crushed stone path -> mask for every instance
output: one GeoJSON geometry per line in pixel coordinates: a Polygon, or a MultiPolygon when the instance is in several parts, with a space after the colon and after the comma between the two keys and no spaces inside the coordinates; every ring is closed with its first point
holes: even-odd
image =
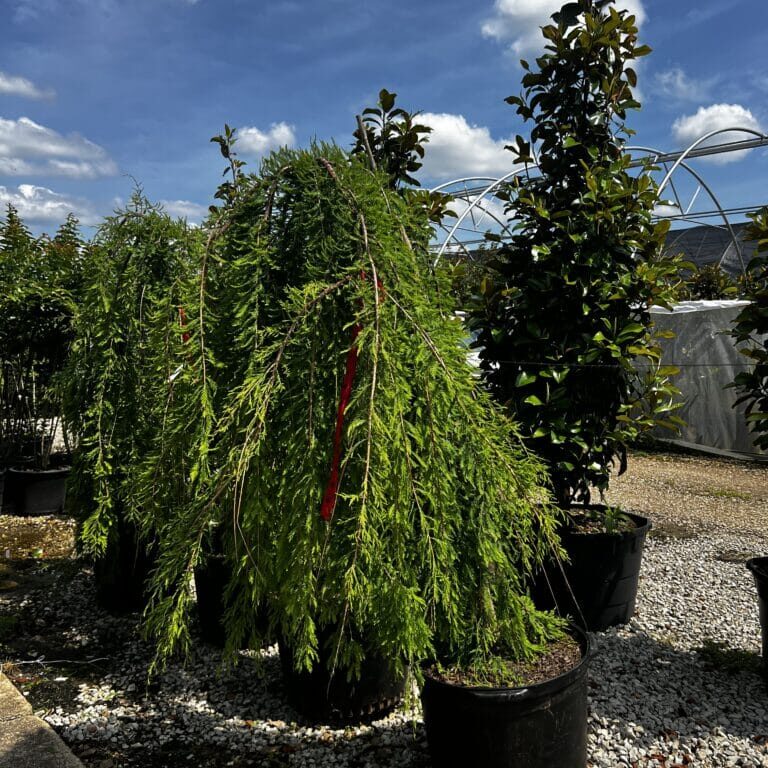
{"type": "Polygon", "coordinates": [[[629,452],[628,471],[622,476],[613,475],[606,501],[651,517],[657,533],[669,532],[675,537],[675,532],[695,534],[705,532],[738,533],[764,537],[768,536],[768,464],[690,454],[629,452]]]}

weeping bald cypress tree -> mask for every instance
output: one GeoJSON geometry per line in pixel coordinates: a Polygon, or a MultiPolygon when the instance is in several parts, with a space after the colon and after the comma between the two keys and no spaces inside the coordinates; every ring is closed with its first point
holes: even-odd
{"type": "Polygon", "coordinates": [[[168,349],[179,334],[179,292],[196,238],[183,222],[172,220],[137,191],[125,209],[106,219],[84,255],[82,298],[75,321],[75,336],[65,374],[64,416],[77,444],[69,486],[69,503],[80,522],[79,545],[105,570],[103,599],[118,611],[142,608],[140,580],[134,595],[127,582],[131,571],[146,561],[144,555],[149,544],[136,541],[142,532],[149,535],[152,521],[138,506],[135,476],[157,434],[166,403],[157,397],[174,370],[165,368],[174,360],[168,349]]]}
{"type": "Polygon", "coordinates": [[[162,524],[149,627],[159,640],[161,657],[188,643],[189,575],[203,557],[212,524],[222,529],[225,553],[233,568],[226,620],[229,650],[258,633],[257,610],[268,601],[274,626],[292,647],[296,667],[310,669],[318,660],[319,635],[327,638],[333,665],[355,676],[366,653],[388,658],[396,670],[431,655],[437,649],[457,660],[475,661],[496,652],[527,659],[562,631],[562,621],[536,610],[526,594],[526,575],[557,547],[554,512],[547,506],[543,466],[522,448],[514,428],[476,384],[465,356],[462,325],[454,319],[447,277],[429,268],[429,209],[391,190],[387,177],[331,145],[317,145],[306,151],[282,151],[266,160],[259,175],[240,179],[210,223],[210,245],[190,293],[190,339],[179,348],[181,374],[169,384],[167,426],[144,476],[169,477],[156,469],[165,454],[191,457],[195,470],[173,513],[162,524]],[[228,337],[239,353],[226,359],[216,329],[221,307],[230,307],[228,337]],[[201,402],[210,410],[204,430],[188,418],[201,402]],[[214,281],[208,265],[227,265],[214,281]]]}

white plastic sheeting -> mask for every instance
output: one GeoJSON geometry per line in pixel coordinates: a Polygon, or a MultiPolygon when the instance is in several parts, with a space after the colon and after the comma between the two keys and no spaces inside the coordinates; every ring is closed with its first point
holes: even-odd
{"type": "Polygon", "coordinates": [[[748,302],[742,300],[716,301],[689,301],[675,305],[672,312],[655,306],[651,311],[657,329],[675,332],[675,338],[661,340],[662,350],[662,364],[680,367],[680,375],[673,380],[682,393],[683,406],[676,412],[687,424],[676,438],[668,429],[658,429],[654,431],[655,436],[685,445],[712,449],[725,454],[767,456],[754,446],[753,437],[747,426],[743,405],[733,407],[738,395],[734,389],[728,387],[738,372],[749,369],[750,361],[738,351],[730,334],[736,317],[748,302]]]}

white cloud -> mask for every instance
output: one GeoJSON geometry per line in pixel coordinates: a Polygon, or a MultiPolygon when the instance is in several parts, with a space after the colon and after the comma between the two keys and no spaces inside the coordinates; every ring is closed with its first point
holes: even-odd
{"type": "Polygon", "coordinates": [[[464,116],[445,113],[424,113],[419,116],[419,122],[429,126],[433,129],[427,145],[422,173],[433,179],[438,180],[475,175],[497,177],[508,173],[514,169],[513,153],[503,148],[508,141],[493,139],[487,127],[470,125],[464,116]]]}
{"type": "MultiPolygon", "coordinates": [[[[480,201],[464,221],[464,226],[474,226],[479,233],[488,230],[498,230],[500,223],[506,223],[505,203],[497,198],[493,197],[487,197],[480,201]]],[[[459,217],[466,211],[475,199],[467,200],[455,197],[447,207],[459,217]]],[[[445,222],[449,228],[455,223],[455,219],[449,219],[445,222]]]]}
{"type": "Polygon", "coordinates": [[[654,216],[661,218],[668,218],[682,215],[682,210],[677,204],[660,203],[655,206],[653,210],[654,216]]]}
{"type": "Polygon", "coordinates": [[[89,179],[117,174],[118,168],[103,148],[77,134],[64,136],[25,117],[16,120],[0,118],[0,175],[13,176],[30,176],[34,175],[61,176],[82,179],[89,179]]]}
{"type": "Polygon", "coordinates": [[[246,153],[262,155],[284,146],[292,147],[296,140],[294,127],[284,122],[270,124],[270,129],[265,132],[253,126],[248,126],[238,129],[236,149],[246,153]]]}
{"type": "Polygon", "coordinates": [[[171,216],[186,219],[191,223],[199,223],[208,215],[208,207],[185,200],[161,200],[160,203],[167,214],[171,216]]]}
{"type": "Polygon", "coordinates": [[[675,99],[690,101],[701,101],[706,99],[713,82],[712,80],[693,80],[678,66],[671,69],[656,73],[655,80],[658,91],[662,94],[675,99]]]}
{"type": "MultiPolygon", "coordinates": [[[[762,127],[751,111],[738,104],[715,104],[707,107],[700,107],[695,114],[680,117],[673,123],[672,130],[675,138],[681,146],[687,147],[697,139],[713,131],[736,127],[741,127],[763,132],[762,127]]],[[[750,139],[752,135],[738,132],[717,134],[703,145],[724,143],[750,139]]],[[[741,151],[713,155],[705,159],[717,164],[725,164],[739,160],[746,156],[749,151],[741,151]]]]}
{"type": "MultiPolygon", "coordinates": [[[[549,23],[550,16],[561,8],[563,0],[494,0],[494,15],[481,26],[483,36],[508,44],[511,51],[517,56],[542,51],[545,41],[541,34],[540,28],[549,23]]],[[[646,14],[641,0],[618,0],[617,9],[625,9],[635,16],[638,26],[644,22],[646,14]]]]}
{"type": "Polygon", "coordinates": [[[49,89],[42,89],[37,86],[31,81],[23,77],[11,75],[0,70],[0,94],[4,94],[20,96],[33,99],[43,99],[52,98],[55,94],[53,90],[49,89]]]}
{"type": "Polygon", "coordinates": [[[3,210],[9,203],[17,209],[22,219],[27,223],[52,224],[63,222],[69,213],[74,213],[82,223],[87,225],[96,224],[99,218],[89,202],[78,198],[73,198],[55,192],[47,188],[28,184],[21,184],[15,190],[4,186],[0,186],[0,215],[5,215],[3,210]]]}

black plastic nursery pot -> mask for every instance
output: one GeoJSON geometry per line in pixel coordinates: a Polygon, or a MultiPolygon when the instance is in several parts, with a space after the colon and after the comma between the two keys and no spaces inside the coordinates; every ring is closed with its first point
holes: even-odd
{"type": "Polygon", "coordinates": [[[348,681],[345,670],[339,670],[332,676],[328,669],[329,653],[321,643],[320,657],[311,672],[297,672],[294,667],[293,652],[282,639],[279,648],[284,682],[287,698],[292,707],[304,717],[313,722],[337,723],[354,722],[376,716],[382,716],[393,709],[402,699],[405,690],[406,676],[398,677],[394,676],[387,661],[377,656],[366,657],[362,663],[360,679],[348,681]]]}
{"type": "Polygon", "coordinates": [[[2,497],[3,511],[7,514],[23,516],[32,516],[54,514],[61,514],[64,508],[66,493],[66,483],[69,473],[69,467],[61,467],[42,470],[10,467],[5,473],[2,497]]]}
{"type": "Polygon", "coordinates": [[[201,637],[205,642],[220,648],[225,645],[226,637],[223,621],[225,608],[224,593],[231,576],[231,569],[227,564],[223,555],[210,555],[205,564],[195,569],[194,573],[198,620],[201,637]]]}
{"type": "Polygon", "coordinates": [[[768,557],[757,557],[747,561],[746,565],[753,575],[758,595],[759,613],[761,628],[762,644],[763,674],[768,686],[768,669],[767,665],[768,655],[768,557]]]}
{"type": "MultiPolygon", "coordinates": [[[[198,623],[201,639],[209,644],[222,649],[225,645],[227,638],[224,621],[226,606],[224,595],[232,575],[232,569],[223,555],[209,555],[205,564],[195,569],[194,574],[198,623]]],[[[255,629],[261,640],[261,649],[273,644],[270,631],[270,620],[268,608],[264,605],[255,611],[255,629]]]]}
{"type": "MultiPolygon", "coordinates": [[[[634,616],[644,542],[652,524],[647,517],[626,512],[636,526],[630,530],[614,533],[587,533],[571,528],[561,531],[561,540],[569,558],[569,563],[550,563],[536,577],[531,591],[537,606],[543,609],[554,609],[564,616],[571,616],[575,622],[591,631],[602,631],[611,626],[625,624],[634,616]]],[[[599,512],[605,508],[595,505],[588,508],[599,512]]]]}
{"type": "Polygon", "coordinates": [[[150,571],[156,561],[150,545],[140,540],[135,525],[119,517],[116,529],[110,535],[104,557],[94,560],[94,573],[97,599],[99,604],[109,612],[118,615],[143,610],[146,604],[146,587],[150,571]]]}
{"type": "Polygon", "coordinates": [[[464,686],[438,680],[426,674],[421,694],[428,745],[434,768],[466,768],[471,765],[486,768],[585,768],[587,757],[587,675],[591,648],[588,636],[577,628],[571,631],[581,646],[582,658],[574,668],[553,679],[523,688],[489,688],[464,686]]]}

